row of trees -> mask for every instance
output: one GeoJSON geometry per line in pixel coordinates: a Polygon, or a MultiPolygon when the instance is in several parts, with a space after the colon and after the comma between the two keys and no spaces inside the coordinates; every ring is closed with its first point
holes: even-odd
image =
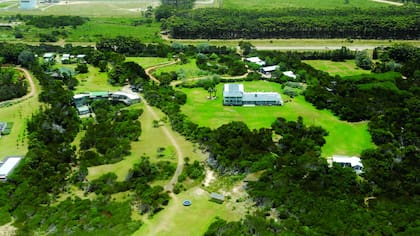
{"type": "Polygon", "coordinates": [[[278,9],[269,11],[228,9],[212,9],[206,8],[187,11],[179,11],[169,18],[162,24],[162,28],[168,31],[173,38],[229,39],[242,38],[346,38],[385,39],[419,39],[419,12],[416,7],[408,8],[385,8],[353,9],[346,8],[330,10],[322,9],[318,10],[310,9],[278,9]]]}

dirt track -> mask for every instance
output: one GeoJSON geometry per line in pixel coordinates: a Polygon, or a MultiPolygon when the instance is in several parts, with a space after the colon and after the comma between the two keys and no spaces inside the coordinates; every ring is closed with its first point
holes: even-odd
{"type": "Polygon", "coordinates": [[[28,80],[30,87],[30,92],[24,96],[22,97],[0,102],[0,106],[1,105],[5,103],[16,103],[27,99],[35,95],[36,91],[36,89],[32,76],[27,69],[20,67],[12,67],[15,69],[20,71],[24,73],[25,78],[28,80]]]}

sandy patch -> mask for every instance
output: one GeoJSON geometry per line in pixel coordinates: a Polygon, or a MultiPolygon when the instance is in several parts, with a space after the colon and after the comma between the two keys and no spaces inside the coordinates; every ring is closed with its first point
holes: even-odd
{"type": "Polygon", "coordinates": [[[214,180],[215,180],[215,176],[213,175],[215,175],[214,171],[213,171],[208,168],[206,168],[206,176],[203,183],[205,187],[208,187],[210,183],[214,180]]]}

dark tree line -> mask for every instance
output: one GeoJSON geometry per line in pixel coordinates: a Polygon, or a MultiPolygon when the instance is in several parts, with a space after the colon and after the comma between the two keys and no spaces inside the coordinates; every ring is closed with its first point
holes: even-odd
{"type": "Polygon", "coordinates": [[[346,8],[329,10],[299,9],[287,8],[267,11],[255,10],[221,9],[210,9],[206,8],[187,11],[180,11],[165,20],[162,26],[174,38],[228,39],[245,38],[347,38],[380,39],[419,39],[420,12],[416,7],[390,8],[354,9],[346,8]]]}
{"type": "Polygon", "coordinates": [[[51,16],[53,15],[47,16],[29,16],[22,15],[21,18],[29,25],[33,25],[39,28],[55,28],[67,26],[71,26],[75,28],[80,25],[82,25],[89,20],[88,18],[77,16],[51,16]]]}

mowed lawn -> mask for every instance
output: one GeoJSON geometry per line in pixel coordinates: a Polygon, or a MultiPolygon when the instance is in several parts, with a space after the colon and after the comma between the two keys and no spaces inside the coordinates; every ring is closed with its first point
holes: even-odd
{"type": "Polygon", "coordinates": [[[222,4],[221,4],[223,8],[244,9],[262,9],[285,8],[289,7],[302,8],[332,9],[336,8],[349,7],[367,8],[372,7],[384,7],[388,6],[387,4],[375,2],[370,0],[349,0],[347,5],[344,0],[256,0],[252,1],[234,0],[223,0],[222,4]]]}
{"type": "Polygon", "coordinates": [[[275,91],[280,93],[284,101],[291,100],[282,106],[266,106],[246,107],[222,106],[222,98],[223,84],[217,85],[218,97],[216,100],[207,100],[208,92],[201,88],[191,89],[182,89],[187,95],[187,103],[181,108],[183,113],[187,115],[192,121],[202,126],[207,126],[212,128],[216,128],[231,121],[243,121],[252,129],[266,127],[270,127],[277,117],[283,117],[288,120],[297,120],[298,116],[302,116],[305,124],[321,126],[330,133],[326,138],[327,143],[322,148],[323,156],[327,157],[334,154],[351,155],[359,155],[364,149],[374,147],[367,129],[367,122],[350,123],[345,121],[341,121],[328,110],[318,110],[311,104],[305,101],[302,95],[292,99],[282,93],[281,85],[264,81],[257,81],[255,82],[244,82],[245,91],[275,91]]]}
{"type": "Polygon", "coordinates": [[[236,213],[229,209],[228,204],[219,204],[209,201],[209,194],[197,186],[179,194],[173,199],[169,203],[166,208],[150,219],[143,219],[144,223],[137,232],[132,235],[139,236],[145,235],[152,236],[156,235],[163,236],[183,236],[202,235],[206,232],[208,227],[215,219],[217,217],[230,221],[239,220],[242,215],[236,213]],[[192,201],[192,205],[188,207],[183,206],[182,202],[187,199],[192,201]]]}
{"type": "Polygon", "coordinates": [[[333,76],[337,75],[342,76],[348,76],[364,74],[371,74],[371,70],[365,70],[358,67],[356,65],[354,60],[347,60],[343,62],[336,62],[328,60],[307,60],[303,61],[303,62],[310,65],[316,69],[327,72],[331,75],[333,76]]]}
{"type": "Polygon", "coordinates": [[[19,155],[26,155],[28,145],[27,141],[26,122],[30,119],[32,114],[36,113],[39,109],[41,105],[38,100],[38,95],[40,92],[40,87],[36,78],[34,81],[37,91],[36,95],[30,98],[18,103],[8,106],[0,107],[0,121],[4,122],[13,122],[13,126],[9,135],[5,135],[0,137],[0,160],[4,159],[6,156],[19,155]]]}

